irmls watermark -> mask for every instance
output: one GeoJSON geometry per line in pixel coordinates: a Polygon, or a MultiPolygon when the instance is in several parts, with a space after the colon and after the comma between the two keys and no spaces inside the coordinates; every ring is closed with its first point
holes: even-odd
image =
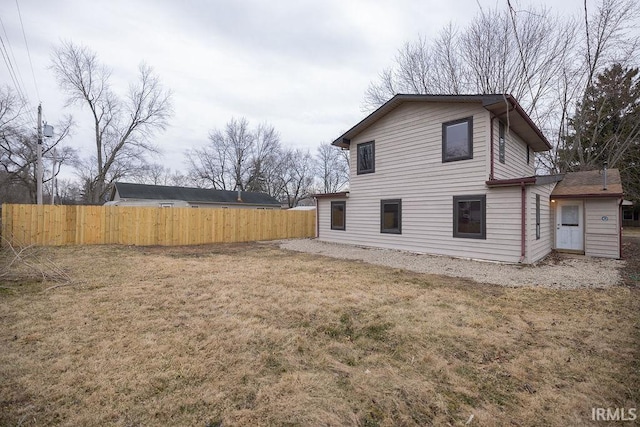
{"type": "Polygon", "coordinates": [[[593,407],[591,413],[591,417],[593,421],[634,421],[638,418],[637,415],[637,408],[611,408],[593,407]]]}

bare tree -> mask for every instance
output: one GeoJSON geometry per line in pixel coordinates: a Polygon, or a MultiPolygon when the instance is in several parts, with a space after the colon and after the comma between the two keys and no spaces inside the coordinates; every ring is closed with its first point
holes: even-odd
{"type": "Polygon", "coordinates": [[[239,119],[233,118],[226,125],[224,130],[216,129],[212,130],[209,135],[209,142],[205,147],[188,150],[186,154],[191,180],[199,185],[208,186],[218,189],[252,191],[263,191],[275,196],[279,193],[282,186],[278,179],[280,174],[282,159],[279,135],[273,126],[266,124],[262,124],[252,130],[247,119],[243,118],[239,119]]]}
{"type": "Polygon", "coordinates": [[[285,165],[284,172],[281,178],[283,183],[282,189],[283,193],[283,200],[291,207],[297,206],[300,201],[306,198],[310,195],[314,180],[313,159],[309,152],[298,149],[294,149],[285,151],[284,158],[285,165]]]}
{"type": "Polygon", "coordinates": [[[640,40],[635,34],[640,14],[640,4],[633,0],[601,0],[594,11],[589,11],[585,0],[582,19],[570,18],[561,19],[542,8],[519,9],[513,0],[508,0],[506,9],[481,9],[469,25],[459,30],[447,25],[433,41],[423,38],[405,44],[399,51],[393,66],[383,71],[378,80],[370,85],[364,96],[364,108],[370,110],[377,107],[397,93],[508,93],[513,94],[554,144],[554,150],[537,157],[537,166],[542,170],[559,171],[558,148],[563,149],[565,138],[570,131],[568,123],[576,108],[583,102],[586,91],[596,75],[615,62],[629,67],[637,63],[640,40]]]}
{"type": "MultiPolygon", "coordinates": [[[[0,183],[3,190],[0,196],[5,201],[27,202],[31,203],[35,201],[36,195],[36,186],[37,136],[34,130],[35,123],[29,125],[26,118],[25,104],[7,87],[0,87],[0,168],[3,172],[0,176],[0,183]]],[[[69,136],[74,124],[71,117],[66,117],[54,126],[57,136],[43,139],[42,150],[44,170],[43,182],[46,183],[59,174],[63,165],[71,164],[77,157],[76,150],[63,144],[64,140],[69,136]],[[49,165],[52,161],[52,152],[56,150],[55,171],[49,165]]]]}
{"type": "Polygon", "coordinates": [[[128,94],[123,98],[118,97],[113,91],[110,84],[111,70],[99,62],[96,53],[84,46],[76,45],[71,42],[65,42],[55,49],[52,58],[52,67],[59,85],[68,95],[67,105],[78,104],[87,106],[91,114],[94,128],[95,154],[80,165],[80,175],[86,184],[85,195],[87,203],[99,204],[104,201],[112,183],[140,167],[144,162],[144,155],[156,150],[150,140],[157,132],[165,129],[172,114],[171,93],[163,88],[158,78],[153,72],[152,68],[144,64],[140,64],[138,81],[129,86],[128,94]]]}
{"type": "Polygon", "coordinates": [[[348,185],[349,175],[349,170],[348,157],[344,155],[349,153],[327,143],[323,143],[318,147],[315,159],[315,173],[320,182],[320,191],[326,193],[332,193],[337,192],[343,189],[348,185]]]}

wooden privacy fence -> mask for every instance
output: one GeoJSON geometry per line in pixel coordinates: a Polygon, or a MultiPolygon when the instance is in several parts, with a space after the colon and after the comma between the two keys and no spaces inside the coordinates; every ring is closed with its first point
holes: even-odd
{"type": "Polygon", "coordinates": [[[315,211],[264,210],[254,209],[167,208],[145,207],[18,205],[4,204],[2,208],[2,237],[23,245],[125,244],[130,245],[193,245],[211,243],[223,243],[310,237],[315,237],[315,211]]]}

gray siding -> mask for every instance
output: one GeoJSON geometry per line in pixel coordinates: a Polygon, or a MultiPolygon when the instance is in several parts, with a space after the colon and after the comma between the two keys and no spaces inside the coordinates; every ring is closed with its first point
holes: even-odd
{"type": "Polygon", "coordinates": [[[494,119],[494,142],[493,146],[494,156],[494,179],[509,179],[535,175],[534,159],[535,157],[533,152],[530,153],[530,161],[528,165],[526,159],[528,146],[519,136],[509,129],[506,121],[504,121],[506,130],[505,157],[505,164],[499,162],[499,121],[494,119]]]}
{"type": "Polygon", "coordinates": [[[319,199],[320,240],[455,256],[513,262],[518,262],[520,255],[520,188],[515,187],[494,189],[488,189],[485,184],[489,168],[489,113],[478,104],[448,104],[406,103],[379,120],[351,141],[351,169],[350,194],[346,206],[346,231],[330,231],[330,200],[319,199]],[[453,238],[453,195],[487,195],[487,239],[453,238]],[[473,159],[446,163],[442,163],[442,122],[473,116],[473,159]],[[402,199],[402,234],[380,234],[380,199],[402,199]],[[356,175],[356,145],[375,140],[375,173],[356,175]]]}
{"type": "Polygon", "coordinates": [[[527,237],[527,245],[526,250],[528,263],[533,263],[541,259],[551,252],[554,236],[553,221],[553,217],[550,199],[550,195],[556,185],[555,184],[540,185],[527,188],[527,227],[526,231],[527,237]],[[536,195],[540,194],[540,239],[536,239],[536,195]]]}
{"type": "Polygon", "coordinates": [[[334,198],[336,199],[319,198],[317,200],[316,211],[318,223],[319,234],[318,238],[320,240],[346,244],[353,243],[350,239],[347,233],[350,229],[352,225],[351,212],[351,205],[348,198],[334,198]],[[346,201],[345,208],[345,230],[331,230],[331,201],[346,201]]]}
{"type": "Polygon", "coordinates": [[[585,199],[585,255],[612,258],[620,258],[619,221],[619,200],[615,199],[585,199]],[[607,221],[602,220],[603,217],[608,217],[607,221]]]}

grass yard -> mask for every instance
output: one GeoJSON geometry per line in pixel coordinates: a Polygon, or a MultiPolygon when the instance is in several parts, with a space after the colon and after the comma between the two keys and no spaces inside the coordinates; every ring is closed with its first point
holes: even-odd
{"type": "Polygon", "coordinates": [[[116,425],[120,426],[165,425],[222,426],[244,425],[359,426],[417,425],[526,426],[604,425],[591,420],[592,407],[637,408],[640,404],[640,308],[639,287],[623,286],[602,290],[512,289],[284,251],[268,243],[175,248],[71,247],[45,249],[51,258],[74,279],[70,285],[47,289],[52,283],[0,282],[0,425],[116,425]]]}

